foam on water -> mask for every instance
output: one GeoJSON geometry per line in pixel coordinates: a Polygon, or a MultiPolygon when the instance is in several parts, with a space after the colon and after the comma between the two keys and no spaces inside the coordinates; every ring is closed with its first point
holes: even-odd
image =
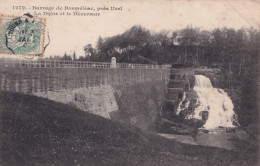
{"type": "Polygon", "coordinates": [[[217,126],[230,127],[234,127],[232,123],[233,123],[233,119],[235,114],[233,110],[234,107],[232,102],[225,91],[221,89],[213,88],[209,78],[206,77],[202,75],[195,75],[195,84],[194,89],[196,92],[198,96],[197,105],[198,105],[195,109],[194,113],[191,118],[202,119],[202,111],[207,111],[208,113],[208,118],[204,126],[207,129],[211,129],[219,127],[217,126]]]}

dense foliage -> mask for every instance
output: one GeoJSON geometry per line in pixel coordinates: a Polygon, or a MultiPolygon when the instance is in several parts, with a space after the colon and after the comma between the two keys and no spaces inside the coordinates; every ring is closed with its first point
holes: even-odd
{"type": "Polygon", "coordinates": [[[158,33],[152,33],[141,26],[134,26],[120,35],[105,38],[99,37],[96,48],[93,48],[90,43],[84,47],[87,56],[91,56],[90,60],[99,61],[110,61],[111,57],[115,56],[119,62],[130,62],[147,63],[151,62],[158,63],[201,63],[205,64],[220,63],[224,63],[235,64],[241,68],[245,65],[255,60],[257,56],[259,43],[259,38],[260,34],[258,30],[251,28],[246,29],[242,28],[238,30],[229,28],[215,29],[211,31],[207,31],[205,30],[201,31],[197,28],[188,27],[177,31],[167,31],[165,30],[158,33]]]}

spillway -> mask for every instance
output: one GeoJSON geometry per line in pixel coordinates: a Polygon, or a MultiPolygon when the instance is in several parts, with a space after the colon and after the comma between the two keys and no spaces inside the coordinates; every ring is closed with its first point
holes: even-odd
{"type": "Polygon", "coordinates": [[[202,119],[202,115],[204,111],[208,113],[208,116],[206,122],[203,126],[207,129],[210,129],[215,128],[219,126],[228,127],[233,127],[233,119],[235,114],[233,110],[234,108],[233,104],[227,93],[222,89],[218,89],[213,87],[211,83],[210,79],[202,75],[195,75],[195,83],[194,90],[197,94],[198,96],[196,107],[194,111],[193,118],[200,119],[202,119]]]}

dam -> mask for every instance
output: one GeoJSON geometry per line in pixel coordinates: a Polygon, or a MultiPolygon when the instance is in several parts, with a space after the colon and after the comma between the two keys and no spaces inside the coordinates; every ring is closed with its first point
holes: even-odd
{"type": "Polygon", "coordinates": [[[165,107],[165,99],[167,95],[167,88],[169,80],[170,69],[165,65],[128,64],[124,63],[106,63],[102,62],[72,61],[28,60],[17,60],[8,59],[1,61],[0,90],[5,91],[29,94],[70,105],[79,109],[85,111],[101,116],[105,118],[133,125],[143,130],[156,131],[156,121],[165,107]]]}
{"type": "MultiPolygon", "coordinates": [[[[204,124],[206,128],[222,126],[232,126],[232,119],[234,115],[232,102],[223,91],[217,89],[213,92],[221,92],[220,100],[224,97],[225,100],[215,108],[206,101],[207,96],[203,96],[200,87],[212,88],[210,80],[204,76],[197,76],[198,71],[191,68],[168,68],[171,66],[163,65],[122,64],[116,63],[113,58],[111,63],[97,62],[66,61],[34,60],[14,60],[6,59],[1,65],[0,90],[30,94],[67,104],[72,105],[84,111],[90,112],[108,119],[114,119],[118,121],[125,121],[138,127],[145,130],[155,130],[155,121],[164,113],[165,108],[178,115],[181,114],[187,110],[191,110],[192,100],[188,100],[190,95],[188,92],[195,90],[199,98],[201,106],[196,108],[193,113],[186,114],[184,119],[196,119],[203,120],[208,119],[208,123],[204,124]],[[220,123],[210,126],[209,122],[216,118],[211,110],[222,110],[229,117],[226,123],[220,123]],[[127,111],[122,113],[122,110],[127,111]]],[[[219,117],[220,120],[225,121],[224,117],[219,117]]]]}

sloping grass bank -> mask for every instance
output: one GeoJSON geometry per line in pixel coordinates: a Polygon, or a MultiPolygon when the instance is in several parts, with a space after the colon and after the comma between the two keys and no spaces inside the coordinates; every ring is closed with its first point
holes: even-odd
{"type": "Polygon", "coordinates": [[[235,165],[254,165],[257,161],[257,154],[252,152],[257,149],[251,149],[246,153],[239,157],[239,153],[210,147],[194,146],[178,143],[159,136],[148,133],[144,133],[140,129],[116,122],[84,112],[72,107],[45,99],[32,96],[15,93],[0,92],[0,119],[1,123],[0,134],[0,165],[71,165],[122,165],[126,166],[139,165],[143,166],[160,165],[212,165],[229,165],[232,163],[235,165]]]}

